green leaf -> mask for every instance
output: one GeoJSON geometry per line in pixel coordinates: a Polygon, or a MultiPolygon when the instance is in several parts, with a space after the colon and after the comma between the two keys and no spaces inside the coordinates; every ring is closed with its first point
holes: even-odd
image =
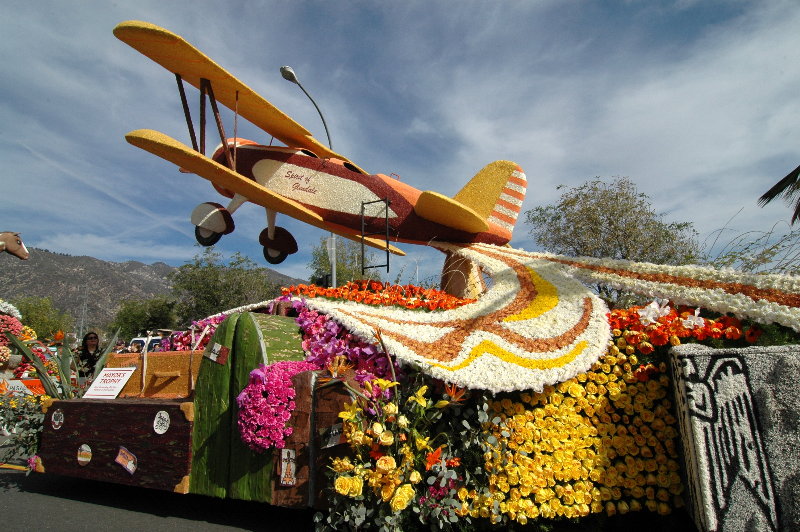
{"type": "Polygon", "coordinates": [[[60,399],[64,399],[63,395],[59,390],[57,385],[48,374],[41,360],[22,342],[14,335],[9,332],[5,332],[6,337],[11,341],[12,345],[21,352],[24,357],[27,358],[36,369],[40,379],[47,394],[51,397],[60,399]]]}

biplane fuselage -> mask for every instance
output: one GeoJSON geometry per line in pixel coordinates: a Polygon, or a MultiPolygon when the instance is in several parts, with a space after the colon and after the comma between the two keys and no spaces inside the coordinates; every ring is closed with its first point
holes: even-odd
{"type": "MultiPolygon", "coordinates": [[[[384,234],[388,225],[389,239],[393,241],[424,244],[433,240],[460,243],[478,242],[502,245],[510,241],[510,232],[494,224],[489,224],[489,231],[474,233],[459,230],[422,218],[413,210],[422,192],[399,180],[383,174],[366,174],[349,168],[347,162],[336,159],[320,159],[299,149],[248,144],[240,145],[235,148],[236,172],[285,197],[296,201],[321,216],[327,224],[332,224],[341,232],[378,234],[384,234]]],[[[225,166],[227,160],[220,148],[211,159],[225,166]]],[[[214,187],[226,197],[233,197],[233,193],[220,187],[214,187]]]]}

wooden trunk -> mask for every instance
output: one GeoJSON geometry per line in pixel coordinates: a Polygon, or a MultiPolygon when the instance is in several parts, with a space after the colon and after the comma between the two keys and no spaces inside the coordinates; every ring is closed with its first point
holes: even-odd
{"type": "Polygon", "coordinates": [[[143,357],[138,354],[121,354],[110,357],[107,367],[137,367],[117,400],[80,399],[54,402],[47,411],[40,452],[45,472],[167,490],[263,502],[288,507],[326,506],[323,490],[328,483],[325,472],[332,456],[348,452],[347,446],[339,444],[338,433],[330,434],[340,422],[338,414],[352,397],[341,383],[319,384],[320,372],[303,372],[293,377],[296,408],[289,422],[294,431],[286,442],[286,452],[291,452],[294,468],[290,472],[283,466],[291,463],[279,449],[256,453],[243,444],[239,435],[236,398],[248,383],[250,372],[260,365],[286,360],[304,360],[300,334],[292,317],[245,313],[232,315],[220,324],[204,352],[155,352],[143,357]]]}
{"type": "Polygon", "coordinates": [[[109,400],[76,399],[53,402],[46,411],[39,453],[44,472],[185,493],[188,487],[185,478],[189,474],[191,461],[192,403],[166,400],[125,399],[109,400]],[[126,468],[132,460],[134,465],[126,468]]]}

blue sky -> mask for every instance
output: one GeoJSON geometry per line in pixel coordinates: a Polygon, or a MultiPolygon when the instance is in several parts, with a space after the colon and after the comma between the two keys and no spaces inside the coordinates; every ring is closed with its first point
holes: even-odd
{"type": "MultiPolygon", "coordinates": [[[[181,265],[198,253],[188,215],[197,203],[220,200],[208,183],[125,143],[124,134],[138,128],[154,128],[189,143],[173,76],[112,36],[113,26],[126,19],[146,20],[179,34],[325,141],[325,132],[314,108],[297,87],[280,78],[279,66],[290,64],[325,113],[335,149],[371,172],[394,173],[417,188],[453,195],[476,171],[494,159],[510,159],[521,165],[530,180],[525,210],[557,200],[557,184],[578,185],[594,177],[629,176],[670,221],[692,221],[703,238],[733,218],[729,233],[767,228],[789,217],[789,209],[779,201],[761,210],[755,198],[799,163],[800,4],[793,2],[603,2],[581,1],[493,2],[162,2],[4,1],[0,43],[4,71],[0,79],[0,157],[4,166],[0,230],[20,231],[29,246],[115,261],[136,260],[181,265]]],[[[257,238],[264,225],[263,209],[248,204],[236,213],[237,230],[216,245],[226,255],[239,251],[264,265],[257,238]]],[[[306,277],[310,250],[326,233],[282,216],[279,220],[298,240],[301,250],[275,269],[295,277],[306,277]]],[[[405,281],[411,280],[418,264],[421,279],[435,274],[442,264],[439,252],[404,244],[408,259],[392,259],[392,280],[403,267],[405,281]]],[[[519,223],[511,244],[535,250],[527,225],[519,223]]],[[[270,137],[240,120],[240,136],[267,143],[270,137]]]]}

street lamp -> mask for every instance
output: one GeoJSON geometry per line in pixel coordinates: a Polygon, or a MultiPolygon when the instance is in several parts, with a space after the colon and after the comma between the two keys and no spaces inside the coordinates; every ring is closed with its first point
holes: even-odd
{"type": "MultiPolygon", "coordinates": [[[[294,71],[291,66],[282,66],[280,70],[282,77],[287,80],[298,85],[315,107],[321,119],[326,132],[329,147],[332,151],[332,144],[328,128],[323,114],[315,101],[301,84],[294,71]]],[[[332,275],[331,280],[332,287],[337,287],[336,262],[337,255],[336,250],[336,241],[335,236],[331,231],[331,235],[327,241],[327,250],[330,258],[332,275]]]]}
{"type": "Polygon", "coordinates": [[[332,151],[332,145],[328,128],[324,117],[320,109],[317,104],[300,82],[291,66],[281,66],[280,71],[283,78],[293,83],[297,84],[313,104],[321,117],[327,136],[329,147],[332,151]]]}

